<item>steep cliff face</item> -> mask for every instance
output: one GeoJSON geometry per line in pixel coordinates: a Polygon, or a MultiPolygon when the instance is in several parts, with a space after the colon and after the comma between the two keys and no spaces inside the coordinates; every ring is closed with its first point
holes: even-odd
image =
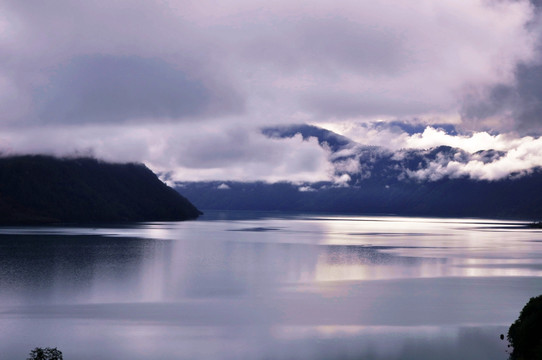
{"type": "Polygon", "coordinates": [[[159,180],[155,174],[142,164],[118,164],[108,163],[89,158],[62,159],[39,155],[0,157],[0,224],[69,223],[147,221],[173,221],[195,219],[202,213],[180,194],[159,180]]]}

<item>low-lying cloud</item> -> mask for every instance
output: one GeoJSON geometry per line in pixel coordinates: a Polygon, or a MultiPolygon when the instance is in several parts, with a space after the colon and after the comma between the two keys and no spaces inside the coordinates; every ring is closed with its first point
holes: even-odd
{"type": "MultiPolygon", "coordinates": [[[[450,161],[441,158],[429,163],[425,168],[413,171],[408,171],[408,176],[422,180],[439,180],[446,177],[452,178],[467,177],[478,180],[498,180],[512,176],[520,176],[531,172],[536,168],[542,167],[542,138],[525,137],[520,139],[514,140],[507,144],[495,139],[489,139],[501,143],[503,148],[508,148],[504,154],[489,162],[482,159],[475,153],[470,153],[471,156],[465,161],[450,161]]],[[[488,134],[481,134],[481,136],[487,138],[488,134]]]]}
{"type": "Polygon", "coordinates": [[[542,137],[535,138],[530,136],[518,137],[504,134],[492,135],[486,132],[477,132],[469,135],[457,136],[448,135],[444,131],[429,127],[421,134],[415,134],[406,138],[405,144],[407,148],[422,149],[432,148],[443,145],[450,146],[466,152],[469,156],[461,161],[448,161],[442,158],[430,163],[426,168],[415,171],[409,172],[409,176],[420,179],[438,180],[444,177],[456,178],[466,176],[473,179],[482,180],[500,180],[513,174],[518,175],[528,173],[537,167],[542,167],[542,137]],[[496,156],[490,161],[485,157],[480,156],[480,153],[486,151],[495,151],[502,152],[503,156],[496,156]]]}
{"type": "Polygon", "coordinates": [[[156,172],[168,173],[168,180],[175,181],[225,180],[274,182],[281,181],[303,182],[326,181],[332,180],[334,173],[333,165],[329,162],[329,150],[321,147],[315,137],[304,141],[300,135],[287,139],[273,139],[265,137],[258,129],[247,129],[240,127],[223,128],[206,123],[200,126],[177,124],[164,124],[150,125],[144,128],[136,124],[132,126],[83,126],[72,129],[66,129],[58,126],[36,127],[27,130],[23,135],[18,132],[3,132],[0,136],[0,152],[6,155],[25,153],[42,153],[60,156],[92,156],[109,161],[118,162],[143,162],[156,172]],[[157,136],[161,141],[157,142],[157,136]]]}
{"type": "MultiPolygon", "coordinates": [[[[430,126],[423,131],[410,134],[397,128],[384,127],[374,123],[355,126],[342,127],[344,136],[352,136],[355,141],[364,145],[378,146],[383,151],[393,154],[393,159],[400,161],[408,157],[410,152],[415,151],[422,155],[442,146],[452,147],[451,153],[437,154],[435,159],[416,169],[405,169],[404,173],[407,177],[422,180],[436,181],[447,177],[452,178],[466,177],[477,180],[498,180],[511,176],[519,176],[532,172],[535,168],[542,167],[542,137],[533,137],[529,136],[519,137],[513,134],[491,134],[487,132],[474,132],[467,135],[450,135],[447,130],[435,128],[430,126]],[[389,141],[391,131],[394,141],[389,141]]],[[[335,171],[370,176],[364,169],[364,161],[359,155],[364,149],[354,147],[334,154],[330,158],[348,157],[345,159],[334,163],[335,171]]],[[[366,163],[371,164],[370,158],[366,163]]]]}

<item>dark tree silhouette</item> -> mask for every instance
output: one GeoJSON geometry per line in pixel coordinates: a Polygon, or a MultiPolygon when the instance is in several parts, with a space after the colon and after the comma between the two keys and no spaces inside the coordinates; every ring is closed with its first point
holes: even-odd
{"type": "Polygon", "coordinates": [[[510,326],[507,338],[513,350],[510,355],[510,360],[529,360],[542,359],[542,295],[531,298],[521,311],[519,318],[510,326]]]}
{"type": "Polygon", "coordinates": [[[53,348],[46,347],[48,348],[41,348],[37,347],[31,351],[27,360],[63,360],[63,356],[61,351],[56,348],[57,347],[53,348]]]}

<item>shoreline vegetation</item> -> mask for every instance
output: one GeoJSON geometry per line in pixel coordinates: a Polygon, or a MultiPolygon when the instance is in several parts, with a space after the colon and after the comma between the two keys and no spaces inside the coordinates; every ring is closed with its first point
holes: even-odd
{"type": "Polygon", "coordinates": [[[149,169],[144,164],[128,163],[110,163],[91,158],[58,158],[43,155],[6,156],[0,159],[0,225],[27,225],[102,223],[153,221],[177,221],[194,219],[203,214],[190,201],[164,183],[149,169]]]}
{"type": "Polygon", "coordinates": [[[37,347],[30,351],[29,356],[26,360],[63,360],[63,356],[62,352],[55,347],[56,348],[48,348],[50,347],[43,348],[37,347]]]}
{"type": "MultiPolygon", "coordinates": [[[[509,360],[529,360],[542,359],[542,294],[536,297],[532,297],[522,309],[518,318],[510,327],[507,336],[509,347],[513,349],[511,350],[509,360]]],[[[501,339],[504,339],[504,335],[501,335],[501,339]]]]}

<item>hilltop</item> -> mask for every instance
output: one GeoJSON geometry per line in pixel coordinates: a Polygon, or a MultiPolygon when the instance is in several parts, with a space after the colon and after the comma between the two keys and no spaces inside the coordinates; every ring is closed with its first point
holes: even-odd
{"type": "Polygon", "coordinates": [[[197,218],[202,213],[184,197],[161,181],[152,171],[142,164],[129,163],[125,164],[109,163],[90,158],[58,158],[40,155],[0,157],[0,224],[88,223],[103,223],[135,221],[177,221],[197,218]]]}

